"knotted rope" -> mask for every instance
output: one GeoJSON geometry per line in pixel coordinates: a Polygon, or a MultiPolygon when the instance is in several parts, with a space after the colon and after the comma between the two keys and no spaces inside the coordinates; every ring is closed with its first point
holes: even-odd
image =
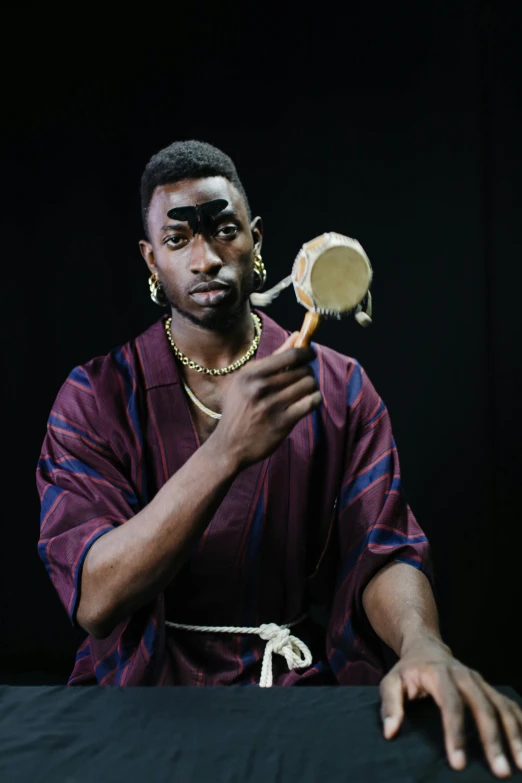
{"type": "Polygon", "coordinates": [[[273,623],[263,624],[258,627],[197,626],[176,623],[169,621],[165,621],[166,625],[177,629],[191,631],[258,635],[262,640],[267,642],[264,653],[259,687],[272,687],[273,682],[272,659],[272,654],[278,654],[284,657],[290,670],[306,667],[312,665],[312,655],[307,645],[295,636],[291,635],[289,629],[303,621],[304,616],[292,623],[281,625],[273,623]]]}

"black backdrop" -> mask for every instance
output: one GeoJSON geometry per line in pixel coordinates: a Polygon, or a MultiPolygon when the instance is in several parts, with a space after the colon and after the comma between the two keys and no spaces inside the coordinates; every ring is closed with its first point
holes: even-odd
{"type": "MultiPolygon", "coordinates": [[[[522,684],[516,637],[520,625],[522,528],[519,495],[522,426],[518,408],[520,374],[520,210],[522,199],[520,5],[442,1],[435,3],[349,3],[341,16],[335,8],[198,4],[140,8],[140,17],[113,19],[27,9],[6,23],[3,56],[3,288],[3,460],[0,652],[4,681],[63,679],[70,670],[79,635],[71,629],[36,552],[39,510],[34,474],[47,416],[59,387],[72,367],[142,332],[160,313],[147,296],[147,271],[140,255],[139,178],[149,156],[175,139],[198,138],[218,145],[234,158],[255,213],[265,218],[264,256],[271,285],[288,272],[301,243],[329,229],[359,238],[374,265],[374,327],[364,331],[352,320],[323,325],[317,339],[359,359],[390,409],[409,502],[432,542],[443,633],[456,654],[496,683],[522,684]]],[[[303,315],[290,290],[267,311],[287,328],[298,328],[303,315]]]]}

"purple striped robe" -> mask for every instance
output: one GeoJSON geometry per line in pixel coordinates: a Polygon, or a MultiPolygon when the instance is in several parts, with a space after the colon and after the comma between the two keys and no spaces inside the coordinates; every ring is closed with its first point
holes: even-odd
{"type": "MultiPolygon", "coordinates": [[[[399,463],[387,410],[358,361],[317,344],[313,368],[323,395],[323,405],[302,420],[271,456],[241,472],[180,571],[165,591],[124,621],[103,641],[87,636],[79,649],[69,684],[131,685],[206,685],[258,683],[265,642],[253,635],[190,632],[165,626],[165,619],[193,625],[257,626],[262,623],[289,623],[318,606],[326,607],[325,622],[317,623],[309,616],[292,630],[313,652],[313,664],[307,669],[288,671],[285,659],[274,655],[274,684],[376,684],[386,671],[386,651],[371,628],[362,606],[362,591],[376,572],[391,560],[399,560],[430,574],[428,543],[401,491],[399,463]]],[[[136,339],[73,370],[60,390],[52,409],[37,471],[37,482],[41,503],[40,556],[74,626],[83,562],[93,542],[137,513],[198,448],[198,440],[176,363],[160,319],[136,339]]],[[[263,331],[257,358],[266,357],[284,342],[288,334],[262,312],[263,331]]]]}

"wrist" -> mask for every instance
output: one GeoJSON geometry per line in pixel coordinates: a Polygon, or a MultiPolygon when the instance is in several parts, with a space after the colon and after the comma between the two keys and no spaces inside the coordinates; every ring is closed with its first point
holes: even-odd
{"type": "Polygon", "coordinates": [[[225,480],[232,480],[240,471],[242,466],[238,457],[233,450],[226,446],[220,439],[216,429],[203,445],[201,448],[209,457],[215,467],[217,467],[225,480]]]}
{"type": "Polygon", "coordinates": [[[452,655],[451,649],[444,642],[438,630],[425,626],[419,626],[408,629],[403,635],[400,647],[399,655],[400,659],[414,650],[420,647],[435,646],[452,655]]]}

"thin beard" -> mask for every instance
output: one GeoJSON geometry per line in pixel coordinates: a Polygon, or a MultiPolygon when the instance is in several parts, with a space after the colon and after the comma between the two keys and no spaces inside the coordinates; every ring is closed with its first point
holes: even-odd
{"type": "Polygon", "coordinates": [[[248,298],[247,296],[244,300],[236,304],[233,309],[222,315],[218,314],[211,314],[208,319],[200,319],[179,307],[174,301],[168,299],[169,305],[184,318],[199,327],[209,331],[226,332],[230,331],[239,321],[243,313],[243,309],[248,298]]]}
{"type": "Polygon", "coordinates": [[[243,314],[245,305],[248,303],[250,294],[256,291],[253,277],[249,287],[249,289],[235,306],[230,310],[222,315],[218,313],[211,314],[209,320],[201,319],[182,309],[170,296],[166,286],[162,285],[165,297],[169,305],[184,318],[195,325],[209,331],[215,331],[225,333],[231,330],[239,321],[243,314]]]}

